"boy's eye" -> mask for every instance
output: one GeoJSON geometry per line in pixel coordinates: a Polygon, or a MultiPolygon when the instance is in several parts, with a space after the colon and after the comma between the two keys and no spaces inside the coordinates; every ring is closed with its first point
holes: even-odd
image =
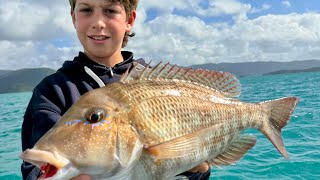
{"type": "Polygon", "coordinates": [[[109,14],[113,14],[117,12],[116,10],[112,9],[104,9],[104,13],[109,14]]]}
{"type": "Polygon", "coordinates": [[[81,11],[79,12],[82,12],[88,14],[93,12],[94,11],[90,8],[84,8],[79,10],[81,11]]]}

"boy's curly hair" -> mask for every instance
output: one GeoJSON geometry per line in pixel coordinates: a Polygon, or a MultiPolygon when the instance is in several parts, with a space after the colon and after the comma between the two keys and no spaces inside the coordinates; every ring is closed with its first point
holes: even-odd
{"type": "MultiPolygon", "coordinates": [[[[126,14],[126,18],[128,19],[130,15],[133,10],[136,10],[138,3],[139,0],[108,0],[111,2],[119,2],[124,6],[126,14]]],[[[125,35],[122,43],[122,47],[125,47],[127,45],[129,36],[130,37],[132,37],[136,34],[134,33],[125,33],[125,35]]],[[[76,0],[69,0],[70,5],[71,7],[71,11],[74,11],[76,0]]]]}

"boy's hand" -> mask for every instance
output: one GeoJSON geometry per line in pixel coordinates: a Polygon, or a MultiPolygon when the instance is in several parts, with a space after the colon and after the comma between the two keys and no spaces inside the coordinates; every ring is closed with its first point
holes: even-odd
{"type": "Polygon", "coordinates": [[[199,165],[195,167],[188,171],[189,172],[196,173],[194,172],[204,173],[208,171],[209,169],[210,168],[208,163],[206,162],[204,162],[199,165]]]}

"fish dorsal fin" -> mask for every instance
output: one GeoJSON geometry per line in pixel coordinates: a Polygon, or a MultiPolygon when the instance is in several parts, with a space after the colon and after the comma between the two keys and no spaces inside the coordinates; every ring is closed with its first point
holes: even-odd
{"type": "Polygon", "coordinates": [[[203,142],[204,139],[208,138],[211,134],[212,132],[216,132],[217,130],[223,126],[223,124],[221,123],[209,127],[181,137],[176,138],[166,142],[156,145],[148,147],[145,147],[148,153],[152,155],[156,159],[161,159],[176,158],[185,156],[193,154],[199,147],[203,142]]]}
{"type": "Polygon", "coordinates": [[[133,67],[124,74],[120,81],[123,82],[129,82],[133,80],[144,80],[149,79],[147,80],[160,79],[172,79],[188,81],[204,85],[214,89],[222,93],[227,97],[236,97],[240,95],[241,91],[241,86],[237,77],[230,73],[226,72],[205,70],[203,69],[196,69],[181,67],[167,63],[166,65],[161,62],[156,65],[150,68],[150,62],[146,67],[138,63],[134,63],[133,67]]]}
{"type": "Polygon", "coordinates": [[[256,137],[252,135],[241,135],[239,139],[235,140],[224,152],[213,159],[206,161],[212,166],[225,166],[230,165],[239,160],[246,154],[248,150],[249,150],[255,145],[256,141],[256,137]]]}

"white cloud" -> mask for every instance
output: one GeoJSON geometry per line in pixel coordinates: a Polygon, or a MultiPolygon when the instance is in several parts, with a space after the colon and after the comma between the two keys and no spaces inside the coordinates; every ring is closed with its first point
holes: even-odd
{"type": "Polygon", "coordinates": [[[261,8],[259,8],[253,7],[251,11],[251,13],[256,13],[265,11],[271,8],[271,5],[267,4],[263,4],[261,8]]]}
{"type": "Polygon", "coordinates": [[[283,1],[281,2],[284,6],[288,7],[291,7],[291,5],[290,1],[283,1]]]}
{"type": "Polygon", "coordinates": [[[45,67],[52,68],[56,69],[60,67],[65,60],[72,60],[74,55],[78,54],[78,50],[75,48],[58,48],[49,43],[43,43],[28,41],[18,42],[4,41],[0,41],[0,53],[2,56],[0,59],[0,69],[17,69],[24,68],[45,67]]]}
{"type": "Polygon", "coordinates": [[[72,26],[68,8],[66,8],[66,3],[46,4],[35,2],[29,0],[23,1],[8,1],[2,0],[0,8],[0,33],[0,40],[24,41],[27,40],[46,40],[58,37],[65,37],[70,35],[73,31],[73,26],[72,26]]]}
{"type": "MultiPolygon", "coordinates": [[[[320,59],[320,14],[312,13],[277,15],[268,14],[253,18],[248,18],[248,13],[267,12],[272,6],[265,4],[258,8],[235,0],[164,0],[160,1],[154,0],[141,0],[138,9],[138,18],[135,24],[134,29],[136,36],[130,40],[127,50],[132,50],[137,58],[141,57],[157,61],[161,60],[168,61],[182,65],[188,65],[212,62],[263,61],[261,60],[286,61],[300,59],[320,59]],[[157,9],[158,16],[152,20],[146,21],[149,9],[157,9]],[[221,17],[229,21],[223,22],[207,21],[208,19],[221,17]],[[188,16],[177,13],[177,11],[186,12],[188,16]]],[[[61,66],[64,60],[71,60],[82,48],[76,38],[69,13],[68,1],[63,0],[49,1],[27,0],[0,0],[0,54],[0,69],[15,69],[27,67],[46,67],[57,68],[61,66]],[[61,40],[70,42],[66,44],[56,43],[61,40]]]]}
{"type": "MultiPolygon", "coordinates": [[[[183,9],[187,8],[189,3],[184,0],[160,0],[162,1],[156,0],[139,0],[139,4],[138,7],[139,9],[143,9],[147,10],[148,9],[153,8],[157,9],[163,13],[170,13],[175,9],[183,9]]],[[[189,1],[191,0],[187,0],[189,1]]]]}
{"type": "Polygon", "coordinates": [[[283,61],[300,59],[319,58],[319,56],[315,56],[318,52],[320,45],[320,27],[317,23],[320,19],[320,14],[311,13],[299,14],[292,13],[287,15],[269,15],[261,16],[255,19],[242,21],[230,25],[222,24],[208,24],[196,17],[185,17],[174,15],[168,15],[157,18],[150,22],[144,25],[145,29],[149,34],[140,33],[137,29],[137,36],[129,45],[130,49],[134,49],[137,55],[143,57],[160,60],[161,59],[174,61],[182,65],[187,65],[210,62],[258,61],[264,60],[283,61]]]}
{"type": "Polygon", "coordinates": [[[205,7],[201,6],[201,2],[205,0],[188,0],[189,6],[184,10],[191,11],[199,16],[204,17],[215,17],[227,15],[232,16],[235,21],[240,21],[248,18],[247,17],[246,15],[251,9],[251,5],[249,4],[245,4],[241,3],[236,0],[206,0],[207,6],[205,7]]]}

